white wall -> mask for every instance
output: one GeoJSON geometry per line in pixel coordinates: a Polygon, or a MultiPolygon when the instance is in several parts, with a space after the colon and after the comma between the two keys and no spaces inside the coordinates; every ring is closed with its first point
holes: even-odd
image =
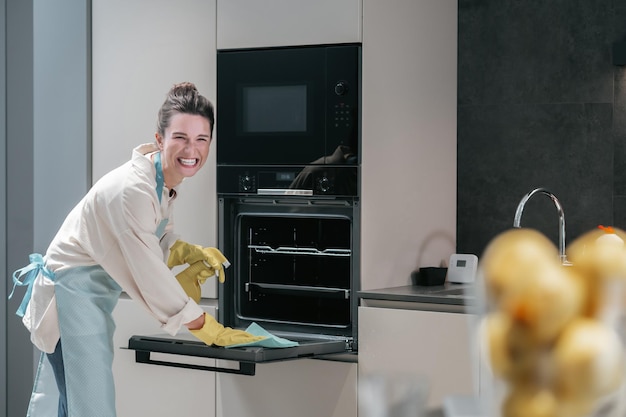
{"type": "Polygon", "coordinates": [[[362,187],[362,245],[361,280],[362,290],[410,284],[410,272],[419,267],[437,266],[455,251],[456,229],[456,128],[457,0],[363,0],[362,187]]]}
{"type": "MultiPolygon", "coordinates": [[[[194,0],[181,0],[174,2],[163,0],[154,0],[148,3],[138,0],[93,0],[93,178],[94,182],[111,169],[127,161],[134,146],[147,142],[153,142],[156,129],[157,113],[170,87],[177,82],[186,81],[194,82],[202,94],[215,103],[215,5],[212,1],[194,0]]],[[[176,228],[199,241],[213,240],[214,230],[209,230],[207,218],[215,218],[214,200],[207,197],[214,195],[214,151],[212,157],[198,175],[184,182],[181,199],[177,204],[176,228]],[[186,196],[193,197],[193,204],[183,204],[186,196]]]]}
{"type": "MultiPolygon", "coordinates": [[[[94,181],[113,168],[127,161],[135,145],[154,141],[158,111],[172,85],[184,81],[194,82],[201,93],[215,104],[216,92],[216,67],[215,2],[204,0],[179,0],[175,2],[167,0],[93,0],[93,177],[94,181]]],[[[201,171],[193,177],[186,179],[182,185],[175,212],[175,228],[184,240],[206,246],[217,245],[215,170],[215,137],[211,147],[209,159],[201,171]]],[[[216,288],[214,280],[209,280],[202,294],[215,296],[216,288]]]]}

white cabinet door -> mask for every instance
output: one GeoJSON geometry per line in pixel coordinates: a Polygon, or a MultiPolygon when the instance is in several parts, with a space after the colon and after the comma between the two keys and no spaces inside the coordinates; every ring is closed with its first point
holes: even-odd
{"type": "MultiPolygon", "coordinates": [[[[215,104],[216,94],[216,0],[150,0],[92,0],[92,176],[94,182],[107,172],[130,159],[133,148],[141,143],[154,142],[158,111],[172,85],[185,81],[193,82],[202,94],[215,104]]],[[[206,246],[217,246],[217,205],[215,175],[216,140],[211,145],[208,162],[194,177],[185,179],[175,206],[175,230],[185,241],[206,246]]],[[[203,297],[217,298],[216,280],[208,280],[203,287],[203,297]]]]}
{"type": "MultiPolygon", "coordinates": [[[[140,416],[161,417],[182,416],[215,417],[215,373],[211,372],[162,366],[135,362],[135,351],[123,349],[128,346],[129,337],[136,335],[163,334],[159,323],[132,300],[126,298],[120,300],[114,312],[114,318],[117,326],[114,338],[115,355],[113,364],[116,392],[117,415],[121,417],[140,416]]],[[[158,355],[153,353],[150,359],[179,363],[185,361],[185,357],[178,355],[158,355]]],[[[193,358],[189,361],[200,365],[214,365],[214,360],[204,361],[199,358],[193,358]]],[[[204,308],[207,312],[214,315],[215,309],[204,308]]]]}
{"type": "Polygon", "coordinates": [[[357,364],[341,362],[306,359],[256,365],[255,376],[217,374],[217,417],[258,417],[262,416],[281,417],[357,417],[357,364]]]}
{"type": "Polygon", "coordinates": [[[457,75],[457,0],[363,0],[362,126],[361,217],[361,290],[409,285],[411,272],[417,267],[438,266],[455,252],[456,228],[456,125],[457,103],[456,85],[457,75]]]}
{"type": "Polygon", "coordinates": [[[441,407],[444,398],[451,395],[473,395],[477,386],[477,361],[473,360],[473,352],[470,348],[470,315],[466,314],[370,307],[359,307],[359,383],[374,373],[403,375],[409,373],[425,378],[429,387],[428,407],[441,407]]]}
{"type": "Polygon", "coordinates": [[[225,49],[259,47],[361,42],[362,0],[267,0],[263,1],[253,0],[219,0],[217,11],[217,49],[225,49]]]}

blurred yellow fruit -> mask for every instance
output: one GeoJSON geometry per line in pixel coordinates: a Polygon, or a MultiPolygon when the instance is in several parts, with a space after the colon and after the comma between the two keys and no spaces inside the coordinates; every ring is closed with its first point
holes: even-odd
{"type": "Polygon", "coordinates": [[[583,234],[569,245],[567,251],[568,259],[576,268],[593,277],[602,279],[619,278],[626,278],[626,247],[624,243],[626,237],[626,233],[619,229],[615,228],[605,228],[606,230],[596,229],[583,234]]]}
{"type": "Polygon", "coordinates": [[[558,251],[555,245],[546,237],[535,229],[515,228],[506,231],[498,235],[489,243],[482,257],[480,266],[484,277],[488,297],[490,301],[498,303],[505,292],[513,283],[522,282],[529,276],[540,274],[546,264],[558,263],[558,251]]]}
{"type": "Polygon", "coordinates": [[[539,345],[533,342],[526,329],[513,321],[508,315],[500,312],[492,312],[483,319],[483,338],[489,363],[494,374],[510,382],[529,384],[533,383],[540,379],[543,379],[543,375],[551,371],[542,365],[551,361],[545,359],[549,352],[549,346],[539,345]]]}
{"type": "Polygon", "coordinates": [[[549,389],[543,388],[539,388],[535,386],[522,386],[514,386],[504,401],[502,411],[503,417],[561,417],[557,415],[557,401],[554,395],[549,389]]]}
{"type": "Polygon", "coordinates": [[[568,323],[581,313],[584,303],[584,289],[582,279],[569,268],[556,263],[545,263],[541,269],[537,268],[534,274],[529,274],[521,281],[512,285],[503,295],[501,301],[501,309],[512,317],[515,322],[526,329],[529,337],[534,344],[551,343],[568,323]]]}
{"type": "Polygon", "coordinates": [[[624,373],[624,354],[620,338],[613,329],[596,320],[581,318],[569,324],[557,341],[554,348],[555,388],[562,396],[569,396],[581,398],[595,398],[609,393],[619,387],[624,373]]]}
{"type": "Polygon", "coordinates": [[[557,394],[557,417],[585,417],[590,416],[595,404],[595,398],[574,396],[563,396],[557,394]]]}

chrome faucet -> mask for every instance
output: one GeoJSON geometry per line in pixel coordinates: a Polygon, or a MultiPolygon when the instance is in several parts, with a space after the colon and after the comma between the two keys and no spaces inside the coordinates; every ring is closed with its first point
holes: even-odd
{"type": "Polygon", "coordinates": [[[563,209],[559,201],[556,196],[545,188],[536,188],[523,197],[517,207],[514,219],[513,227],[520,228],[521,218],[526,202],[535,195],[541,193],[547,195],[553,202],[557,210],[559,218],[559,259],[564,266],[570,264],[567,260],[565,252],[565,218],[563,209]]]}

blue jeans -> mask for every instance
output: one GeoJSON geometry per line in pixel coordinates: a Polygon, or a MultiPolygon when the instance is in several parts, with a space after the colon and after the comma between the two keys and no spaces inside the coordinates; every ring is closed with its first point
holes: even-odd
{"type": "Polygon", "coordinates": [[[58,417],[68,417],[67,406],[66,388],[65,381],[65,376],[61,343],[60,339],[53,353],[47,354],[48,360],[52,366],[59,393],[58,413],[58,417]]]}

